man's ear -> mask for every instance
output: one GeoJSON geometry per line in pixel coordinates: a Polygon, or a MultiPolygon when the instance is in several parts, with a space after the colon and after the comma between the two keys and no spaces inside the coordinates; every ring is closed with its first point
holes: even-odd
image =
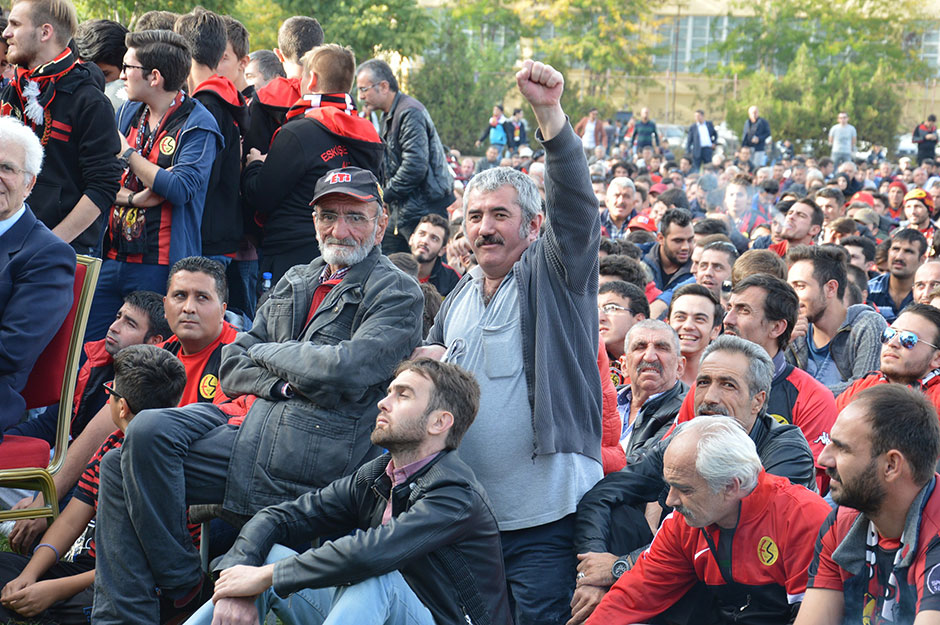
{"type": "Polygon", "coordinates": [[[439,410],[432,413],[429,417],[427,427],[427,432],[429,435],[436,436],[444,434],[451,429],[454,423],[454,417],[451,412],[443,410],[439,410]]]}
{"type": "Polygon", "coordinates": [[[156,334],[146,339],[145,344],[150,345],[158,345],[164,341],[164,337],[160,334],[156,334]]]}
{"type": "Polygon", "coordinates": [[[279,61],[283,64],[285,61],[285,57],[279,48],[274,48],[273,51],[277,57],[279,61]]]}

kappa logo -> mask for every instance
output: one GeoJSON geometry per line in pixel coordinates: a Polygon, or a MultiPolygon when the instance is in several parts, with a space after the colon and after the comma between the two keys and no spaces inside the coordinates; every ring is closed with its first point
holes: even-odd
{"type": "Polygon", "coordinates": [[[174,153],[176,148],[176,142],[174,137],[170,136],[165,136],[159,143],[159,149],[162,154],[166,155],[170,155],[174,153]]]}
{"type": "Polygon", "coordinates": [[[331,175],[328,181],[329,184],[347,183],[351,181],[351,174],[339,172],[331,175]]]}
{"type": "Polygon", "coordinates": [[[207,374],[201,380],[199,386],[199,392],[201,396],[207,399],[214,399],[218,385],[218,379],[215,375],[207,374]]]}
{"type": "Polygon", "coordinates": [[[829,445],[831,441],[828,432],[822,432],[812,443],[819,443],[823,445],[829,445]]]}
{"type": "Polygon", "coordinates": [[[758,543],[757,552],[758,558],[763,565],[767,566],[771,566],[777,561],[779,554],[779,549],[773,539],[767,536],[763,536],[758,543]]]}

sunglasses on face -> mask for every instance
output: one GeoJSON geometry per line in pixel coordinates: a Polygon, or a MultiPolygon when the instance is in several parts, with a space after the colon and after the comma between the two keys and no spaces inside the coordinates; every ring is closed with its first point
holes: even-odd
{"type": "Polygon", "coordinates": [[[114,381],[113,380],[106,382],[102,383],[102,387],[103,387],[107,395],[116,399],[124,399],[128,406],[128,410],[132,413],[136,414],[134,410],[131,407],[127,399],[121,394],[115,390],[114,385],[114,381]]]}
{"type": "Polygon", "coordinates": [[[922,339],[912,332],[904,330],[898,330],[892,327],[888,327],[883,331],[882,338],[882,343],[887,344],[897,336],[900,345],[906,349],[910,350],[914,348],[919,341],[935,349],[940,349],[936,346],[922,339]]]}

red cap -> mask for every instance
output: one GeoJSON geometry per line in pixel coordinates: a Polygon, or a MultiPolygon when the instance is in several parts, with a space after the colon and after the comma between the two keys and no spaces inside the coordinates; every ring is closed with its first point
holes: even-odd
{"type": "Polygon", "coordinates": [[[650,189],[650,193],[658,195],[665,191],[669,189],[669,187],[662,183],[655,183],[650,189]]]}
{"type": "Polygon", "coordinates": [[[649,217],[645,215],[636,215],[628,224],[628,229],[632,229],[635,228],[645,230],[651,232],[657,232],[657,227],[654,221],[649,217]]]}
{"type": "Polygon", "coordinates": [[[894,187],[900,188],[902,192],[906,194],[908,189],[904,182],[899,180],[893,180],[889,185],[889,189],[894,187]]]}
{"type": "Polygon", "coordinates": [[[847,204],[850,204],[857,201],[862,202],[873,208],[874,208],[874,197],[870,193],[859,191],[854,194],[849,200],[847,204]]]}

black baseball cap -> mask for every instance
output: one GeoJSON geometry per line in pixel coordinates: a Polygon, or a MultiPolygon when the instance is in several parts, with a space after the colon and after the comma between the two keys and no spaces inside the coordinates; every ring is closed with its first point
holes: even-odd
{"type": "Polygon", "coordinates": [[[371,171],[355,167],[347,167],[330,170],[317,181],[314,196],[310,203],[311,207],[324,197],[333,194],[345,195],[364,202],[370,202],[375,201],[381,204],[383,200],[382,191],[376,178],[371,171]]]}

